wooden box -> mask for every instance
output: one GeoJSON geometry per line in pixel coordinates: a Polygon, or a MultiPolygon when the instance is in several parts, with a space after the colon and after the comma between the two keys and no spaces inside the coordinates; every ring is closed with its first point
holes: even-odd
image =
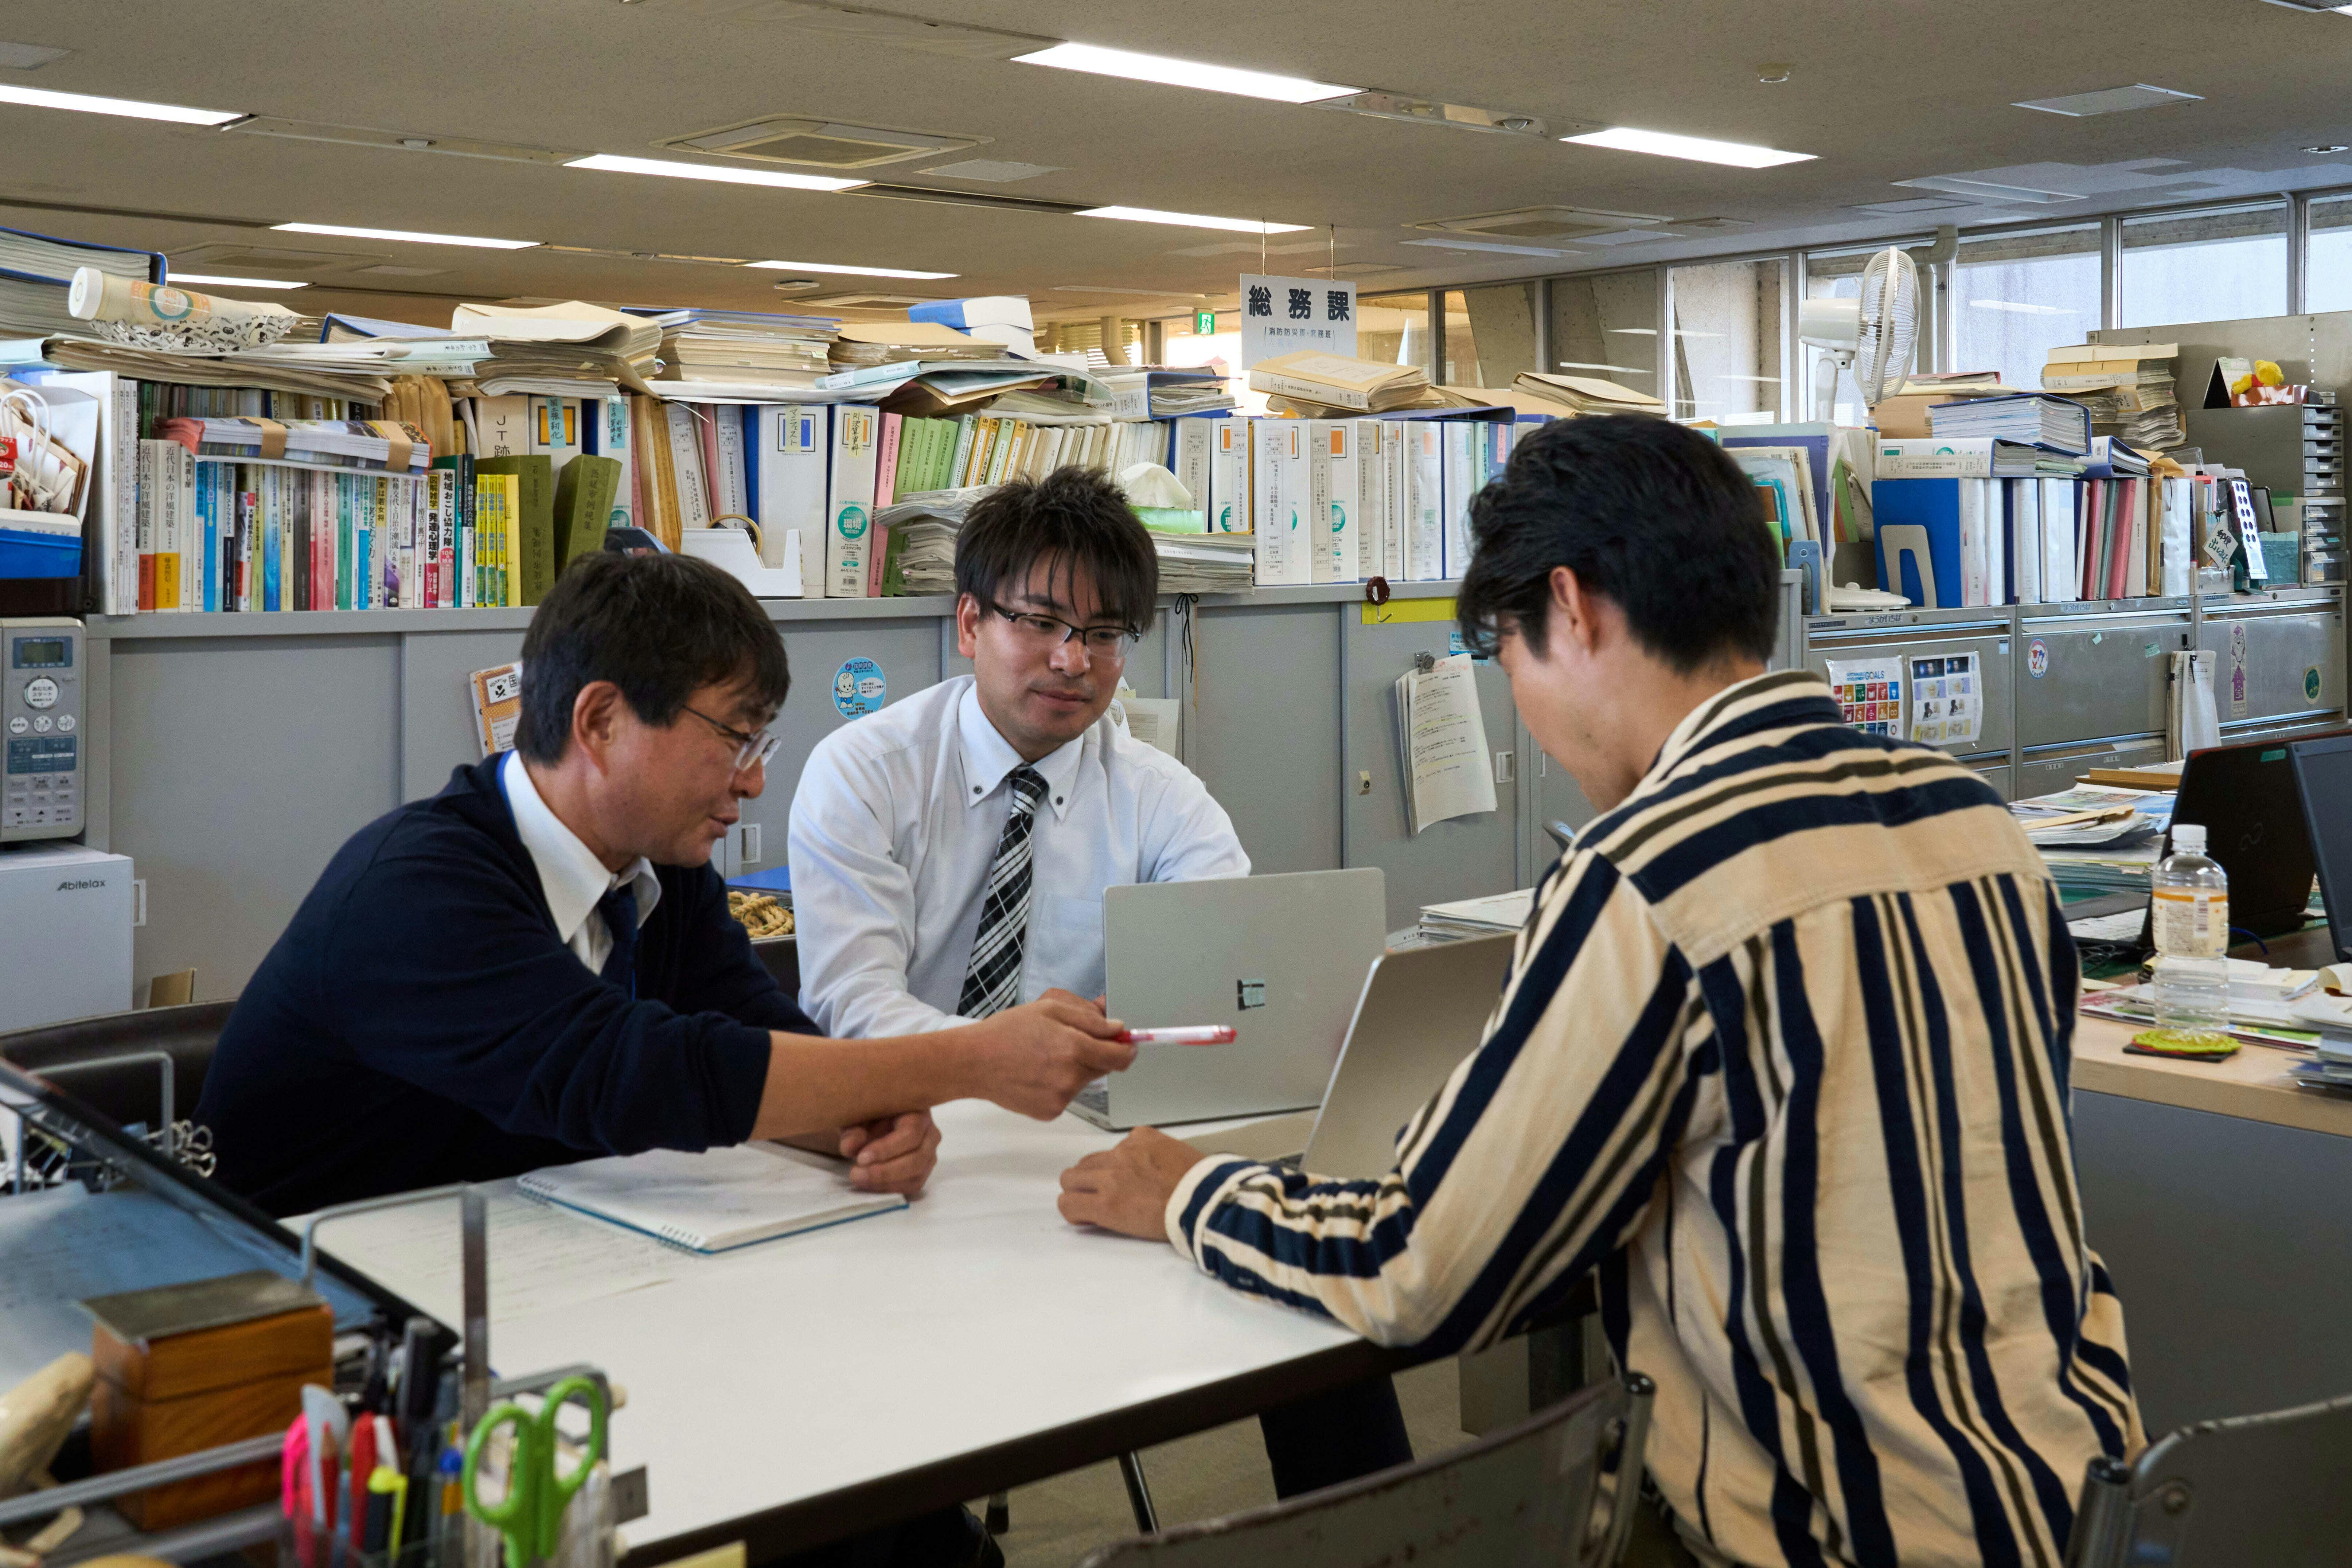
{"type": "MultiPolygon", "coordinates": [[[[98,1375],[91,1401],[93,1459],[100,1471],[134,1467],[286,1429],[300,1414],[303,1384],[331,1386],[333,1318],[325,1302],[275,1275],[261,1273],[84,1302],[96,1319],[92,1353],[98,1375]]],[[[275,1499],[279,1484],[279,1463],[274,1458],[126,1496],[115,1506],[134,1526],[148,1531],[167,1529],[275,1499]]]]}

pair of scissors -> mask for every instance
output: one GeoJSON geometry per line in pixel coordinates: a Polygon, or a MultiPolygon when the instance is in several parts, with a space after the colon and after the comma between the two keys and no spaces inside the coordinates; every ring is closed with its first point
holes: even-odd
{"type": "Polygon", "coordinates": [[[471,1434],[465,1453],[461,1478],[464,1502],[470,1514],[505,1537],[508,1568],[530,1568],[532,1563],[553,1556],[560,1542],[562,1521],[566,1506],[604,1456],[607,1412],[604,1394],[596,1384],[586,1378],[569,1377],[551,1387],[536,1415],[511,1402],[501,1402],[488,1410],[471,1434]],[[478,1493],[478,1467],[493,1432],[509,1426],[515,1432],[505,1494],[496,1504],[485,1503],[478,1493]],[[556,1417],[561,1407],[577,1400],[590,1414],[590,1432],[580,1460],[569,1472],[558,1474],[556,1417]]]}

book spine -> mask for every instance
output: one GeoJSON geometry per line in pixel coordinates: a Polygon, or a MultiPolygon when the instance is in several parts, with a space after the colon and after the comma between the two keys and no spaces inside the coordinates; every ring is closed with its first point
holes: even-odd
{"type": "MultiPolygon", "coordinates": [[[[900,414],[886,413],[881,416],[879,428],[879,445],[875,488],[875,501],[877,509],[892,503],[897,499],[902,437],[905,422],[900,414]]],[[[877,586],[869,590],[868,596],[878,596],[878,574],[880,551],[873,553],[875,569],[873,575],[877,586]]]]}
{"type": "Polygon", "coordinates": [[[162,504],[158,473],[161,464],[160,442],[145,439],[138,443],[133,528],[137,565],[135,607],[142,614],[155,610],[157,519],[162,504]]]}

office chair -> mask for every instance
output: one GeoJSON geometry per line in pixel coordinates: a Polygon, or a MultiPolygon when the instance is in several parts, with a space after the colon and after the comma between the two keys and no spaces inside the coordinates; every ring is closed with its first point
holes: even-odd
{"type": "Polygon", "coordinates": [[[1609,1568],[1623,1554],[1640,1502],[1643,1452],[1654,1385],[1639,1373],[1603,1381],[1512,1426],[1442,1455],[1260,1509],[1111,1543],[1085,1557],[1078,1568],[1353,1568],[1381,1562],[1430,1568],[1609,1568]]]}
{"type": "Polygon", "coordinates": [[[2067,1568],[2116,1568],[2158,1563],[2169,1568],[2242,1568],[2247,1564],[2313,1564],[2343,1561],[2352,1535],[2352,1492],[2343,1482],[2352,1468],[2352,1394],[2319,1403],[2271,1413],[2190,1424],[2152,1443],[2133,1464],[2101,1457],[2090,1462],[2064,1562],[2067,1568]]]}

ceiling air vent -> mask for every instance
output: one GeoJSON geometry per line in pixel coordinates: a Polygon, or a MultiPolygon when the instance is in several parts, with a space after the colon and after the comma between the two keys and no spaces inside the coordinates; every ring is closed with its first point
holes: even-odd
{"type": "Polygon", "coordinates": [[[857,170],[967,150],[985,143],[990,138],[948,136],[803,118],[774,116],[658,142],[656,146],[761,162],[841,170],[857,170]]]}
{"type": "Polygon", "coordinates": [[[1561,206],[1538,206],[1414,223],[1409,226],[1419,229],[1493,238],[1541,242],[1570,242],[1593,236],[1664,224],[1668,220],[1659,216],[1620,213],[1561,206]]]}

